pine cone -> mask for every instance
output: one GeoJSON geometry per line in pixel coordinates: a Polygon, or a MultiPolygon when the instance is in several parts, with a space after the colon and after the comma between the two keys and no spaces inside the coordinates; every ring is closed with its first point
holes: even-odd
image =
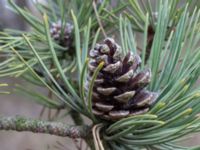
{"type": "Polygon", "coordinates": [[[156,93],[146,90],[145,88],[150,81],[151,77],[151,73],[150,69],[146,69],[142,71],[138,71],[138,68],[141,62],[139,55],[134,55],[130,52],[123,58],[120,49],[120,45],[116,44],[114,40],[110,38],[105,39],[103,44],[97,44],[95,48],[91,50],[89,54],[91,58],[89,64],[89,68],[88,83],[90,82],[93,74],[99,63],[104,62],[104,66],[100,71],[96,79],[94,84],[92,101],[93,105],[93,112],[95,116],[108,120],[113,121],[121,119],[130,116],[135,115],[142,114],[148,111],[150,107],[155,101],[157,97],[156,93]]]}
{"type": "Polygon", "coordinates": [[[61,21],[56,22],[58,23],[52,23],[50,31],[52,38],[60,45],[67,48],[71,48],[72,47],[73,39],[72,35],[73,25],[72,25],[68,23],[67,22],[63,30],[64,33],[63,36],[61,35],[62,29],[62,25],[61,21]]]}

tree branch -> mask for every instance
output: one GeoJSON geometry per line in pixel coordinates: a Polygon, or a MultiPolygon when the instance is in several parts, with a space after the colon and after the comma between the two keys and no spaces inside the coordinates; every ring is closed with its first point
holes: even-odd
{"type": "Polygon", "coordinates": [[[77,138],[83,138],[87,137],[90,133],[90,127],[86,125],[81,126],[67,125],[63,123],[59,122],[54,122],[44,121],[32,119],[28,119],[23,117],[17,116],[15,117],[0,117],[0,130],[5,130],[24,131],[29,131],[35,133],[42,133],[60,136],[64,137],[77,138]]]}

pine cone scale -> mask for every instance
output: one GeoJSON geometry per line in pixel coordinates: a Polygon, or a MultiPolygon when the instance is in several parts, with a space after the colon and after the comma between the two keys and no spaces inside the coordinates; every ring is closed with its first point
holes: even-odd
{"type": "Polygon", "coordinates": [[[129,116],[133,116],[143,114],[149,111],[149,108],[141,108],[141,109],[136,111],[130,112],[129,116]]]}
{"type": "Polygon", "coordinates": [[[110,95],[111,94],[115,91],[116,91],[116,88],[115,87],[105,88],[98,87],[97,89],[98,93],[102,94],[106,96],[110,95]]]}
{"type": "Polygon", "coordinates": [[[114,98],[118,101],[123,103],[127,103],[135,94],[135,91],[128,91],[130,92],[126,92],[117,96],[114,96],[114,98]]]}
{"type": "Polygon", "coordinates": [[[113,64],[108,65],[102,70],[110,73],[115,73],[120,67],[121,66],[121,62],[119,61],[113,64]]]}
{"type": "Polygon", "coordinates": [[[117,120],[128,116],[130,113],[130,111],[126,110],[118,110],[116,111],[110,111],[109,114],[110,118],[114,119],[112,120],[117,120]]]}
{"type": "Polygon", "coordinates": [[[133,70],[129,70],[129,71],[116,79],[116,81],[121,82],[125,82],[125,83],[130,80],[133,76],[134,75],[134,71],[133,70]]]}
{"type": "Polygon", "coordinates": [[[151,100],[155,98],[153,97],[157,97],[157,94],[148,92],[146,91],[144,91],[140,93],[135,97],[135,102],[137,105],[138,106],[143,106],[150,105],[154,102],[151,100]]]}
{"type": "Polygon", "coordinates": [[[100,110],[104,112],[108,112],[112,110],[114,107],[113,105],[105,104],[98,102],[100,103],[96,102],[98,103],[95,103],[95,107],[96,106],[98,110],[100,110]]]}

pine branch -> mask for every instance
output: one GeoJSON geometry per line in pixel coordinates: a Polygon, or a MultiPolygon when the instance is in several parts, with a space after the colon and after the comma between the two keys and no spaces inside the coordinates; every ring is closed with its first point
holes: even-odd
{"type": "Polygon", "coordinates": [[[59,122],[54,122],[44,121],[32,119],[28,119],[24,117],[18,116],[14,117],[0,117],[0,130],[6,130],[23,131],[29,131],[35,133],[43,133],[48,134],[65,137],[74,138],[84,138],[88,136],[90,131],[90,127],[86,125],[80,126],[71,125],[67,125],[63,123],[59,122]]]}

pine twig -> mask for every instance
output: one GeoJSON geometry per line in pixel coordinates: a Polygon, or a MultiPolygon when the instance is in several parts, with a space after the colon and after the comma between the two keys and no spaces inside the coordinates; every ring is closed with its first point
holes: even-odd
{"type": "Polygon", "coordinates": [[[75,125],[82,125],[84,122],[80,114],[80,113],[77,112],[73,110],[71,110],[70,113],[72,119],[75,125]]]}
{"type": "Polygon", "coordinates": [[[71,125],[67,125],[63,123],[59,122],[54,122],[44,121],[32,119],[28,119],[20,116],[15,116],[17,117],[0,117],[0,130],[5,130],[24,131],[29,131],[35,133],[43,133],[48,134],[65,137],[74,138],[85,138],[89,135],[90,131],[90,127],[86,125],[78,126],[71,125]]]}
{"type": "MultiPolygon", "coordinates": [[[[72,119],[76,125],[82,125],[84,122],[80,114],[73,110],[71,110],[70,113],[72,119]]],[[[84,139],[87,144],[90,148],[90,149],[94,149],[94,146],[93,139],[89,137],[84,139]]]]}

